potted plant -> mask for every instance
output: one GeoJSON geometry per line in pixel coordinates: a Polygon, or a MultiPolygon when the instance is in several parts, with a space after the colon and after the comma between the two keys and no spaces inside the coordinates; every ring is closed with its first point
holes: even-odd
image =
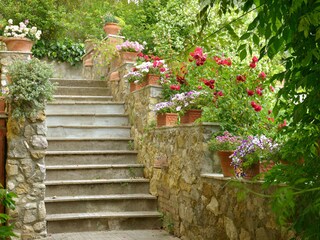
{"type": "Polygon", "coordinates": [[[7,102],[10,104],[10,108],[11,116],[18,119],[31,118],[36,117],[39,111],[43,111],[45,107],[47,101],[51,101],[53,97],[53,93],[55,89],[55,85],[51,83],[50,78],[52,77],[53,73],[52,67],[46,63],[39,60],[35,58],[30,59],[32,60],[27,61],[17,60],[8,68],[11,79],[11,83],[8,84],[8,92],[5,94],[7,102]]]}
{"type": "Polygon", "coordinates": [[[218,157],[220,161],[222,172],[225,178],[226,177],[231,177],[235,176],[234,168],[231,164],[231,156],[237,148],[241,143],[242,138],[239,136],[235,136],[230,133],[226,131],[222,134],[224,135],[219,135],[215,136],[210,140],[209,145],[209,149],[212,151],[216,152],[218,157]]]}
{"type": "Polygon", "coordinates": [[[28,26],[29,21],[25,20],[24,22],[20,22],[19,25],[13,25],[13,21],[14,20],[10,19],[8,20],[8,24],[4,29],[4,34],[3,32],[4,37],[2,40],[6,45],[8,51],[23,51],[30,52],[35,41],[39,40],[42,33],[41,30],[39,30],[35,27],[34,26],[30,28],[28,26]]]}
{"type": "Polygon", "coordinates": [[[173,126],[177,124],[178,120],[178,115],[176,107],[172,101],[167,101],[169,102],[161,102],[155,105],[154,111],[156,111],[157,115],[157,127],[168,126],[173,126]]]}
{"type": "Polygon", "coordinates": [[[104,30],[107,35],[118,35],[121,29],[122,28],[118,25],[119,21],[118,18],[114,16],[114,15],[109,12],[105,14],[103,18],[104,22],[104,30]]]}
{"type": "Polygon", "coordinates": [[[270,138],[268,138],[264,135],[259,136],[249,136],[243,140],[241,144],[234,152],[231,156],[232,158],[232,166],[237,167],[244,169],[237,175],[245,178],[250,179],[262,172],[261,171],[261,164],[263,164],[267,170],[274,165],[274,161],[278,160],[279,150],[279,144],[275,142],[270,138]]]}
{"type": "Polygon", "coordinates": [[[143,74],[138,71],[133,71],[133,70],[131,71],[125,75],[124,74],[124,79],[128,80],[128,81],[130,84],[130,92],[132,92],[136,90],[138,90],[144,86],[138,83],[143,79],[143,74]]]}
{"type": "Polygon", "coordinates": [[[135,62],[137,58],[137,54],[143,50],[144,48],[144,46],[135,41],[136,42],[128,41],[128,40],[123,43],[116,46],[117,50],[120,52],[120,56],[123,62],[124,61],[135,62]]]}

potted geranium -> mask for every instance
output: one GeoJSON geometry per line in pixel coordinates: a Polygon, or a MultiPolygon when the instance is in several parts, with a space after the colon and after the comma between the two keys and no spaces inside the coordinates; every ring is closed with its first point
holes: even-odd
{"type": "Polygon", "coordinates": [[[144,46],[139,43],[135,41],[136,42],[128,41],[128,40],[124,42],[123,43],[116,46],[117,50],[121,53],[120,54],[122,61],[128,61],[135,62],[137,58],[137,54],[143,50],[144,48],[144,46]]]}
{"type": "Polygon", "coordinates": [[[111,34],[112,35],[118,35],[121,29],[121,27],[117,24],[119,23],[119,19],[109,12],[107,12],[104,16],[103,18],[104,22],[104,30],[107,35],[111,34]]]}
{"type": "Polygon", "coordinates": [[[176,125],[178,121],[178,117],[177,108],[174,103],[175,102],[169,101],[165,102],[161,102],[155,105],[154,111],[157,113],[157,127],[166,126],[172,126],[176,125]]]}
{"type": "Polygon", "coordinates": [[[238,176],[244,177],[250,179],[257,175],[261,172],[261,164],[263,164],[266,171],[274,165],[274,161],[278,160],[279,150],[279,144],[264,135],[260,136],[249,136],[245,139],[241,143],[231,156],[232,160],[232,164],[234,167],[238,167],[243,169],[243,171],[239,172],[238,176]]]}
{"type": "Polygon", "coordinates": [[[13,25],[13,21],[14,20],[10,19],[8,20],[8,24],[4,29],[4,34],[3,32],[4,37],[2,40],[6,45],[8,51],[23,51],[30,52],[35,41],[39,40],[42,33],[41,30],[39,30],[34,26],[30,28],[28,27],[29,21],[27,20],[23,21],[25,22],[20,22],[19,25],[13,25]]]}
{"type": "Polygon", "coordinates": [[[217,135],[212,138],[209,143],[209,149],[212,151],[216,152],[218,157],[220,161],[222,172],[225,178],[226,177],[230,177],[235,176],[234,169],[234,168],[231,164],[231,157],[234,152],[241,143],[242,138],[239,136],[235,136],[228,132],[229,131],[224,131],[222,135],[217,135]]]}

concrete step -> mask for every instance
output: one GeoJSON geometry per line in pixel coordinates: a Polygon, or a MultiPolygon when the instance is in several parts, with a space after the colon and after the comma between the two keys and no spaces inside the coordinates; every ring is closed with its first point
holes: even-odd
{"type": "Polygon", "coordinates": [[[53,180],[80,180],[103,179],[112,179],[135,178],[143,178],[143,165],[139,164],[106,164],[102,165],[96,164],[88,164],[84,165],[60,165],[54,166],[54,165],[46,167],[46,178],[48,181],[53,180]]]}
{"type": "Polygon", "coordinates": [[[105,87],[78,87],[62,86],[58,86],[56,90],[55,91],[55,95],[74,95],[93,96],[110,96],[111,94],[111,90],[105,87]]]}
{"type": "Polygon", "coordinates": [[[106,212],[84,213],[56,214],[48,214],[46,220],[47,220],[48,230],[49,233],[74,232],[92,231],[115,230],[122,230],[153,229],[159,229],[161,226],[161,216],[158,212],[154,211],[131,211],[129,212],[106,212]]]}
{"type": "Polygon", "coordinates": [[[128,116],[123,114],[95,114],[83,113],[81,114],[47,114],[47,125],[50,126],[59,126],[57,125],[71,126],[76,124],[81,126],[82,125],[96,125],[117,126],[127,126],[128,124],[128,116]]]}
{"type": "MultiPolygon", "coordinates": [[[[60,138],[48,138],[48,151],[93,151],[100,150],[105,152],[103,153],[110,153],[105,150],[133,150],[133,138],[95,138],[97,139],[91,138],[80,138],[76,139],[60,138]]],[[[121,152],[112,152],[122,154],[121,152]]],[[[47,157],[46,162],[47,164],[47,157]]]]}
{"type": "Polygon", "coordinates": [[[108,195],[86,196],[66,196],[45,198],[45,201],[47,214],[51,214],[80,213],[84,212],[88,213],[99,212],[105,212],[138,211],[153,211],[157,209],[157,204],[156,197],[149,194],[120,194],[118,195],[108,195]]]}
{"type": "Polygon", "coordinates": [[[112,101],[113,97],[111,96],[91,96],[73,95],[75,96],[69,95],[54,95],[54,99],[55,101],[63,103],[64,102],[71,102],[75,103],[80,101],[81,102],[87,101],[91,102],[102,101],[112,101]]]}
{"type": "MultiPolygon", "coordinates": [[[[137,151],[115,150],[83,150],[81,151],[77,150],[73,151],[71,149],[67,151],[63,150],[59,151],[47,151],[46,158],[46,166],[57,165],[69,165],[102,164],[133,164],[137,162],[136,158],[137,156],[137,151]]],[[[50,145],[50,140],[49,143],[49,148],[51,148],[50,145]]],[[[65,147],[69,146],[66,143],[65,147]]],[[[95,146],[99,148],[99,145],[95,146]]],[[[87,145],[90,147],[90,144],[87,145]]],[[[81,144],[78,145],[81,146],[81,144]]]]}
{"type": "Polygon", "coordinates": [[[149,194],[149,180],[141,178],[136,179],[113,179],[79,180],[64,180],[46,181],[46,197],[61,196],[94,196],[104,194],[104,195],[113,194],[124,194],[122,193],[131,194],[138,194],[140,193],[145,194],[149,194]]]}
{"type": "Polygon", "coordinates": [[[47,137],[56,137],[77,138],[88,137],[96,138],[100,138],[123,137],[130,137],[130,127],[122,126],[86,126],[82,125],[84,126],[49,126],[48,129],[47,137]]]}
{"type": "Polygon", "coordinates": [[[107,82],[103,80],[96,80],[78,79],[67,79],[53,78],[49,80],[53,83],[57,83],[59,87],[60,86],[79,87],[107,87],[107,82]]]}
{"type": "Polygon", "coordinates": [[[56,102],[49,103],[47,106],[46,110],[46,114],[101,114],[124,114],[124,104],[122,103],[110,102],[78,102],[79,103],[71,102],[65,102],[63,103],[55,101],[56,102]]]}

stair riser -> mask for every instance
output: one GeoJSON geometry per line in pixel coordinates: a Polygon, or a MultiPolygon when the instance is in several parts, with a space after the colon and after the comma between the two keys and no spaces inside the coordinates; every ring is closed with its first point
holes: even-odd
{"type": "Polygon", "coordinates": [[[47,125],[50,126],[55,126],[62,125],[66,126],[81,125],[87,125],[91,126],[95,125],[114,126],[127,126],[128,124],[128,118],[124,116],[96,116],[92,115],[94,116],[48,116],[47,121],[47,125]]]}
{"type": "Polygon", "coordinates": [[[109,89],[107,88],[92,88],[84,87],[76,88],[62,87],[58,87],[55,91],[54,95],[78,95],[97,96],[109,96],[111,93],[109,89]]]}
{"type": "Polygon", "coordinates": [[[125,218],[119,219],[111,218],[93,219],[79,220],[51,221],[47,221],[48,229],[48,233],[57,233],[76,232],[93,231],[116,230],[128,230],[151,229],[160,229],[161,225],[161,220],[157,217],[149,217],[145,218],[125,218]]]}
{"type": "Polygon", "coordinates": [[[114,183],[92,184],[87,184],[65,185],[46,185],[46,197],[61,196],[92,196],[104,194],[104,195],[111,194],[124,194],[122,193],[128,194],[149,193],[149,182],[136,182],[130,183],[125,182],[121,183],[114,183]]]}
{"type": "Polygon", "coordinates": [[[54,96],[54,100],[57,101],[62,102],[60,103],[76,102],[80,101],[84,102],[101,101],[112,101],[113,98],[111,96],[107,96],[102,98],[102,97],[91,98],[75,97],[60,97],[59,95],[55,95],[57,96],[54,96]]]}
{"type": "Polygon", "coordinates": [[[51,79],[52,84],[53,83],[57,83],[59,87],[60,86],[64,86],[79,87],[107,87],[107,82],[105,81],[101,81],[83,80],[68,80],[58,79],[60,80],[55,79],[51,79]]]}
{"type": "Polygon", "coordinates": [[[91,137],[94,138],[98,138],[125,137],[127,138],[130,137],[130,129],[126,128],[93,128],[69,127],[49,127],[47,136],[50,137],[56,137],[77,138],[87,138],[91,137]]]}
{"type": "Polygon", "coordinates": [[[137,163],[136,156],[136,154],[126,154],[120,155],[112,154],[108,154],[106,155],[102,154],[100,155],[47,155],[46,158],[46,164],[47,166],[58,165],[75,165],[80,164],[78,165],[91,164],[132,164],[137,163]]]}
{"type": "Polygon", "coordinates": [[[79,169],[57,170],[47,169],[46,176],[46,180],[50,181],[51,180],[88,180],[111,179],[119,179],[132,178],[143,177],[143,168],[110,168],[106,169],[79,169]]]}
{"type": "Polygon", "coordinates": [[[124,114],[124,106],[121,104],[110,104],[112,103],[104,105],[100,104],[58,104],[48,104],[46,111],[47,114],[79,114],[79,115],[84,113],[89,114],[124,114]]]}
{"type": "Polygon", "coordinates": [[[126,200],[110,200],[88,201],[61,202],[55,203],[57,202],[46,202],[46,210],[47,214],[53,214],[74,213],[84,213],[82,212],[90,213],[107,211],[108,212],[134,211],[154,211],[157,207],[157,201],[154,199],[128,199],[126,200]]]}
{"type": "MultiPolygon", "coordinates": [[[[49,140],[48,143],[48,151],[62,151],[66,150],[71,151],[80,151],[78,150],[84,151],[88,150],[92,151],[97,150],[129,150],[133,147],[129,140],[89,140],[77,141],[71,140],[67,141],[49,140]]],[[[46,159],[47,161],[47,156],[46,159]]]]}

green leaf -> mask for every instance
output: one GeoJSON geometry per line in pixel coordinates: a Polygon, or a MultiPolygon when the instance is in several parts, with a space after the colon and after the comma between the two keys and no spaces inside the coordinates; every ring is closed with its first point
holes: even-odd
{"type": "Polygon", "coordinates": [[[248,33],[243,34],[240,39],[240,40],[244,40],[248,39],[251,35],[251,32],[246,32],[248,33]]]}
{"type": "Polygon", "coordinates": [[[320,28],[317,28],[316,35],[315,41],[316,39],[316,41],[320,39],[320,28]]]}
{"type": "Polygon", "coordinates": [[[255,34],[253,34],[253,38],[252,36],[254,44],[258,46],[259,46],[259,37],[255,34]]]}
{"type": "Polygon", "coordinates": [[[240,57],[241,61],[246,58],[247,54],[247,53],[246,49],[243,49],[240,53],[240,57]]]}
{"type": "Polygon", "coordinates": [[[246,48],[247,44],[243,44],[241,45],[240,45],[237,51],[239,52],[244,49],[246,48]]]}

